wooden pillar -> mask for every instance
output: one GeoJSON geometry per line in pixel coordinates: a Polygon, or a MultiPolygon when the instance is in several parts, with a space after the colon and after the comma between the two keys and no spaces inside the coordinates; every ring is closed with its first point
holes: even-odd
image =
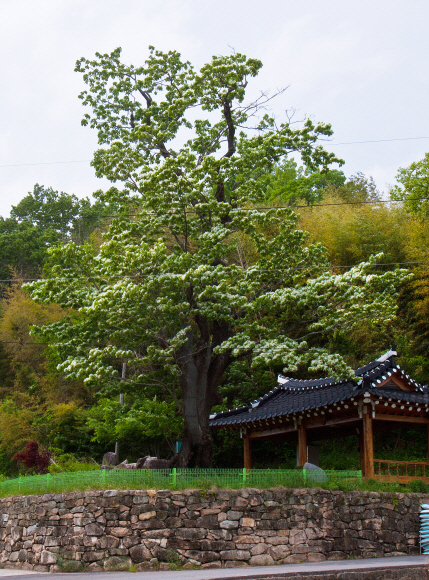
{"type": "Polygon", "coordinates": [[[363,476],[367,478],[374,478],[374,464],[373,441],[373,421],[371,411],[371,407],[369,407],[367,413],[363,414],[363,466],[364,464],[363,476]]]}
{"type": "Polygon", "coordinates": [[[298,465],[303,466],[307,461],[307,440],[306,429],[305,425],[301,422],[298,426],[298,465]]]}
{"type": "Polygon", "coordinates": [[[251,448],[251,444],[250,433],[245,433],[247,434],[243,434],[244,454],[244,468],[250,470],[252,467],[251,448]]]}
{"type": "Polygon", "coordinates": [[[363,427],[362,425],[359,429],[358,437],[359,443],[360,464],[360,469],[362,473],[363,476],[365,471],[364,456],[364,442],[363,431],[363,427]]]}
{"type": "Polygon", "coordinates": [[[429,460],[429,424],[428,422],[426,426],[428,437],[428,462],[429,460]]]}

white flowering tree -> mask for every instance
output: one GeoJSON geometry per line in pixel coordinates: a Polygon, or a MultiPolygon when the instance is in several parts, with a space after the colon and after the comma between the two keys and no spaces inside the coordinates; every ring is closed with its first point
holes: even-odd
{"type": "Polygon", "coordinates": [[[338,159],[316,144],[318,138],[331,135],[331,126],[307,121],[298,126],[278,122],[265,111],[270,96],[264,93],[250,103],[244,101],[248,81],[257,75],[262,63],[239,54],[215,58],[197,71],[176,52],[162,53],[151,48],[148,60],[140,67],[122,64],[120,49],[108,55],[97,54],[95,60],[81,59],[76,65],[89,89],[80,95],[89,112],[82,121],[97,130],[101,148],[95,152],[93,163],[97,176],[105,176],[117,185],[98,197],[121,207],[121,215],[114,220],[100,248],[68,244],[51,250],[51,267],[45,280],[31,284],[32,298],[42,303],[58,303],[71,311],[62,321],[43,327],[40,332],[55,345],[60,359],[59,369],[71,377],[101,386],[119,374],[123,361],[128,365],[127,383],[170,390],[182,410],[184,422],[183,442],[177,466],[210,466],[212,453],[208,413],[219,401],[217,389],[228,366],[241,357],[252,357],[253,365],[267,365],[292,374],[299,366],[324,374],[344,374],[350,372],[341,357],[320,347],[320,337],[369,319],[378,324],[394,316],[397,287],[406,274],[398,271],[375,275],[371,261],[340,275],[331,275],[323,246],[306,244],[306,234],[296,229],[296,216],[291,209],[264,208],[265,177],[290,153],[297,151],[308,168],[323,170],[338,159]]]}

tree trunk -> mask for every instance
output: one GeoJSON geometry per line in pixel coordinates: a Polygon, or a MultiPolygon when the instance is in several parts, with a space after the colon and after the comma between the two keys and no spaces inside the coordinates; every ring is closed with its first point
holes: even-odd
{"type": "Polygon", "coordinates": [[[194,350],[194,333],[189,329],[187,344],[180,351],[181,386],[184,422],[184,435],[181,449],[174,462],[176,467],[210,467],[212,463],[212,439],[209,427],[209,416],[212,406],[218,402],[218,396],[217,387],[224,371],[230,362],[230,354],[224,354],[213,356],[213,348],[212,341],[208,340],[203,344],[199,339],[194,350]]]}

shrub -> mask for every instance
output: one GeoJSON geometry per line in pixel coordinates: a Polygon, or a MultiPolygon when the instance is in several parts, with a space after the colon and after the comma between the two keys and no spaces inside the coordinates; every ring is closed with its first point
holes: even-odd
{"type": "Polygon", "coordinates": [[[66,454],[55,455],[54,458],[55,462],[50,465],[48,469],[50,473],[73,472],[80,471],[85,471],[98,470],[100,466],[94,462],[89,462],[84,459],[86,458],[78,459],[71,453],[64,453],[66,454]]]}
{"type": "Polygon", "coordinates": [[[24,452],[17,453],[12,457],[27,469],[37,474],[43,474],[48,472],[48,468],[50,461],[51,454],[48,450],[43,450],[41,455],[39,452],[39,446],[37,442],[33,440],[28,443],[24,452]]]}
{"type": "Polygon", "coordinates": [[[411,481],[408,486],[409,490],[412,492],[417,493],[428,493],[429,489],[429,487],[424,481],[420,479],[416,479],[416,480],[411,481]]]}

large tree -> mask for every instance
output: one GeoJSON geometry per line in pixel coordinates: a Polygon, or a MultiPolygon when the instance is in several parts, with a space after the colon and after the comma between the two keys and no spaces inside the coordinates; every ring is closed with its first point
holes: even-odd
{"type": "Polygon", "coordinates": [[[328,336],[339,328],[350,328],[366,317],[378,323],[394,316],[396,287],[406,275],[402,272],[373,275],[371,261],[336,277],[330,274],[326,251],[320,244],[306,244],[306,234],[296,229],[297,215],[290,209],[265,209],[266,182],[276,165],[292,153],[298,153],[309,171],[325,171],[337,159],[317,144],[318,139],[331,135],[331,126],[306,120],[300,127],[280,122],[266,112],[270,96],[265,92],[248,104],[244,101],[248,82],[261,69],[261,62],[238,54],[214,58],[197,71],[176,52],[163,53],[152,49],[144,65],[136,67],[122,63],[120,49],[76,64],[89,88],[80,95],[90,112],[82,121],[97,130],[101,148],[95,152],[93,163],[96,174],[119,184],[100,196],[103,201],[120,204],[122,215],[113,222],[103,244],[97,251],[89,244],[77,246],[72,243],[51,250],[51,268],[47,279],[32,286],[32,298],[45,303],[56,302],[76,313],[41,330],[46,338],[56,345],[63,373],[103,387],[120,374],[123,362],[128,362],[127,379],[122,388],[154,388],[177,402],[184,416],[184,438],[177,466],[207,466],[211,464],[212,450],[209,422],[210,409],[219,402],[218,385],[230,363],[251,356],[253,364],[293,372],[302,367],[316,373],[348,373],[348,368],[340,357],[320,347],[320,334],[328,336]]]}

